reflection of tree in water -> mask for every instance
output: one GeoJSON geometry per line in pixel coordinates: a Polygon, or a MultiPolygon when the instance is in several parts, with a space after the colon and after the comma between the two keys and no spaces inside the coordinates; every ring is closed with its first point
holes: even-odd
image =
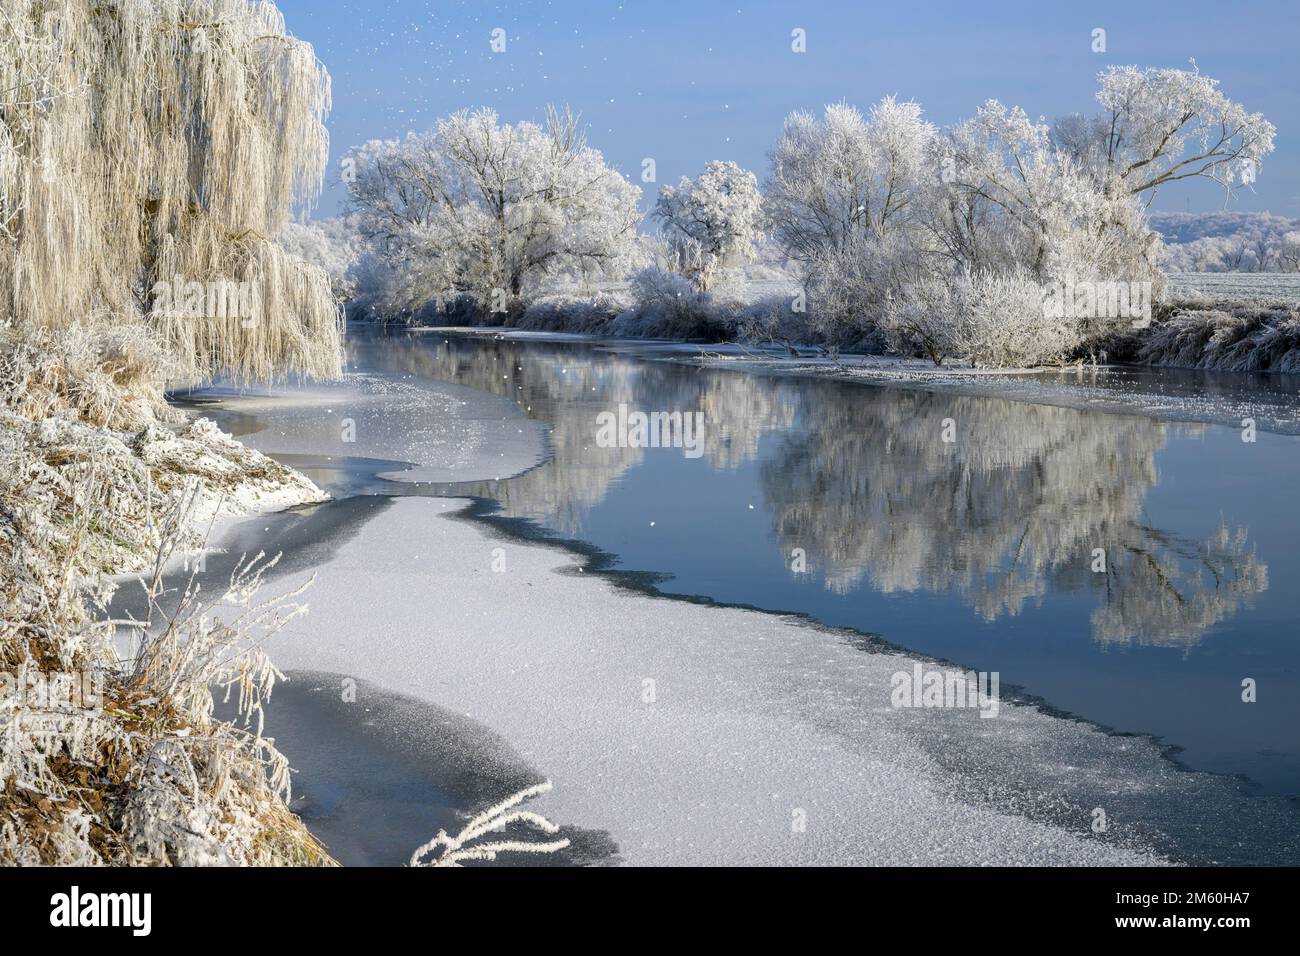
{"type": "MultiPolygon", "coordinates": [[[[790,425],[795,412],[780,388],[736,372],[704,372],[687,365],[633,360],[588,347],[477,338],[388,338],[365,344],[374,362],[389,371],[453,382],[514,400],[525,415],[551,423],[549,441],[555,461],[483,492],[498,500],[507,515],[542,519],[566,535],[580,534],[587,512],[604,498],[610,487],[644,459],[646,448],[600,448],[596,443],[597,415],[625,403],[630,410],[679,412],[703,411],[706,417],[703,460],[712,468],[734,468],[757,455],[759,439],[774,428],[790,425]]],[[[648,453],[682,455],[675,448],[648,453]]]]}
{"type": "Polygon", "coordinates": [[[1095,415],[1051,406],[901,391],[872,394],[849,388],[819,390],[816,401],[761,468],[762,480],[784,553],[802,547],[831,590],[848,593],[865,580],[881,592],[952,591],[962,596],[987,620],[1018,613],[1026,602],[1054,590],[1097,589],[1103,602],[1093,617],[1095,639],[1166,644],[1190,643],[1267,585],[1267,569],[1247,546],[1245,531],[1224,528],[1202,543],[1151,528],[1142,515],[1142,501],[1157,479],[1154,456],[1164,444],[1166,425],[1136,416],[1095,415]],[[1106,549],[1107,575],[1092,573],[1092,549],[1106,549]],[[956,422],[956,443],[942,442],[943,419],[956,422]]]}
{"type": "Polygon", "coordinates": [[[1216,534],[1203,542],[1189,541],[1143,526],[1108,566],[1106,601],[1092,615],[1094,635],[1098,641],[1125,642],[1136,638],[1144,643],[1171,645],[1191,643],[1255,594],[1268,589],[1268,568],[1247,545],[1246,529],[1231,530],[1223,523],[1216,534]]]}
{"type": "Polygon", "coordinates": [[[454,382],[513,399],[524,414],[551,423],[553,462],[481,492],[498,500],[508,515],[538,519],[568,535],[581,535],[587,513],[646,455],[681,452],[596,446],[596,414],[622,404],[644,411],[705,411],[704,459],[712,469],[734,468],[757,457],[763,435],[780,435],[760,466],[761,480],[784,556],[799,546],[831,590],[847,594],[867,581],[879,592],[955,592],[990,622],[1054,591],[1095,591],[1100,602],[1092,621],[1096,640],[1190,645],[1267,585],[1267,569],[1247,544],[1246,530],[1224,527],[1202,542],[1151,527],[1142,504],[1157,480],[1155,456],[1164,445],[1168,426],[1139,416],[1092,414],[1044,405],[823,382],[779,380],[663,362],[646,362],[578,345],[435,337],[427,340],[387,339],[368,346],[379,365],[392,371],[454,382]],[[1091,572],[1093,548],[1106,549],[1107,574],[1091,572]],[[956,422],[956,443],[942,442],[943,420],[956,422]]]}

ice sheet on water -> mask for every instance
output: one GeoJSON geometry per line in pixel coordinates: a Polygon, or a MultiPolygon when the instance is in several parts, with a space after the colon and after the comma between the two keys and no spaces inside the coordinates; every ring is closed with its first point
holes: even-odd
{"type": "Polygon", "coordinates": [[[511,400],[454,384],[394,375],[353,373],[336,383],[316,383],[251,393],[219,388],[191,392],[193,400],[219,402],[213,409],[245,418],[238,437],[253,448],[268,454],[357,457],[409,462],[413,467],[382,474],[386,478],[406,482],[460,482],[512,477],[542,462],[546,454],[546,426],[525,416],[511,400]]]}
{"type": "MultiPolygon", "coordinates": [[[[1006,718],[953,723],[942,754],[921,739],[930,718],[890,709],[890,676],[913,663],[902,655],[866,652],[844,636],[779,616],[665,600],[626,592],[586,575],[553,573],[574,560],[549,546],[503,542],[479,526],[441,517],[458,506],[444,499],[404,498],[394,501],[317,568],[310,623],[276,639],[271,651],[280,666],[345,673],[473,718],[504,739],[556,786],[538,809],[556,822],[607,831],[632,863],[948,863],[1133,864],[1161,862],[1143,833],[1092,834],[1086,824],[1026,816],[1016,805],[983,798],[961,780],[964,771],[941,757],[970,750],[970,740],[1006,718]],[[505,550],[505,573],[492,572],[497,547],[505,550]]],[[[1076,724],[1037,714],[1032,747],[1017,746],[1015,736],[990,737],[980,765],[1066,759],[1076,724]]],[[[1125,742],[1088,729],[1100,754],[1125,742]]],[[[1051,784],[1046,773],[1025,786],[1051,784]]]]}

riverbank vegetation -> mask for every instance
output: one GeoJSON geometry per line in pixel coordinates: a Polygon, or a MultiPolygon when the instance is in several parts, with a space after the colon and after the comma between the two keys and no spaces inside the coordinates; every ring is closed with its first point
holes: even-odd
{"type": "Polygon", "coordinates": [[[233,0],[162,0],[125,4],[59,1],[7,7],[0,36],[0,569],[4,605],[0,636],[0,862],[51,864],[329,863],[329,856],[288,809],[288,764],[262,732],[259,711],[278,674],[257,648],[302,609],[293,599],[259,604],[255,594],[267,561],[245,562],[214,602],[163,588],[163,568],[202,549],[205,530],[218,515],[322,498],[311,482],[222,435],[208,421],[188,422],[165,403],[166,387],[219,375],[243,381],[291,373],[331,376],[341,369],[339,313],[326,274],[275,243],[294,202],[315,192],[326,160],[329,81],[309,46],[290,36],[276,7],[233,0]],[[150,613],[142,620],[113,620],[114,591],[144,585],[150,613]],[[240,725],[213,719],[213,686],[237,695],[240,725]],[[123,572],[140,575],[140,584],[113,579],[123,572]]]}
{"type": "MultiPolygon", "coordinates": [[[[326,162],[329,79],[309,45],[291,36],[274,4],[227,0],[155,0],[125,4],[55,0],[0,14],[0,686],[0,865],[333,865],[330,855],[290,810],[289,762],[264,733],[263,706],[281,675],[262,650],[265,641],[305,612],[301,589],[263,600],[258,589],[278,558],[246,555],[211,599],[197,584],[211,530],[218,519],[325,500],[313,482],[168,404],[167,389],[219,377],[242,384],[290,375],[330,378],[342,373],[342,287],[308,258],[328,247],[289,223],[292,208],[316,196],[326,162]],[[142,587],[144,614],[121,614],[115,595],[142,587]],[[235,721],[216,720],[214,692],[236,702],[235,721]]],[[[555,825],[518,805],[548,785],[519,793],[475,819],[455,838],[441,833],[417,855],[431,865],[458,865],[508,852],[552,853],[569,841],[527,841],[529,827],[554,836],[555,825]]],[[[553,155],[554,167],[580,180],[591,163],[569,120],[568,124],[568,143],[553,155]]],[[[518,284],[553,252],[526,246],[505,277],[518,284]]],[[[606,229],[611,206],[584,211],[583,227],[606,229]]],[[[599,236],[592,257],[575,245],[565,261],[599,261],[599,236]]]]}
{"type": "MultiPolygon", "coordinates": [[[[709,163],[699,177],[661,187],[650,218],[656,234],[637,233],[638,189],[610,167],[580,136],[572,113],[551,111],[545,124],[502,125],[491,111],[456,114],[428,133],[363,145],[344,160],[351,203],[347,229],[315,230],[320,260],[350,263],[338,282],[351,288],[353,316],[424,323],[506,325],[534,329],[796,344],[998,366],[1036,366],[1099,358],[1124,338],[1177,311],[1161,263],[1167,255],[1146,209],[1160,187],[1187,178],[1210,179],[1229,191],[1254,181],[1273,147],[1274,127],[1229,98],[1193,65],[1187,69],[1108,68],[1098,76],[1097,111],[1046,122],[990,99],[969,119],[942,130],[925,119],[920,105],[887,97],[864,112],[846,103],[789,115],[774,145],[761,190],[757,175],[725,160],[709,163]],[[756,261],[780,282],[753,282],[756,261]]],[[[1274,368],[1294,362],[1269,348],[1247,363],[1274,368]]],[[[1161,361],[1171,353],[1156,346],[1129,350],[1144,361],[1161,361]]],[[[1182,308],[1178,325],[1217,322],[1182,308]]],[[[1270,245],[1270,261],[1285,262],[1285,240],[1270,245]]]]}

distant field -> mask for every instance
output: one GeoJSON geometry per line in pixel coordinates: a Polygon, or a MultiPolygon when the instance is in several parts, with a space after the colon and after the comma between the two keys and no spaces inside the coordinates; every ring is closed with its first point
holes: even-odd
{"type": "Polygon", "coordinates": [[[1169,276],[1171,291],[1178,293],[1198,292],[1212,299],[1231,299],[1266,302],[1279,301],[1294,304],[1300,301],[1300,273],[1176,273],[1169,276]]]}

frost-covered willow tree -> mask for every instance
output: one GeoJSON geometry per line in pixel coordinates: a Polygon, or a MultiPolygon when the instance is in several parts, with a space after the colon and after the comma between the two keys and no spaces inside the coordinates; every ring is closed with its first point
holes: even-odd
{"type": "Polygon", "coordinates": [[[285,371],[331,376],[340,368],[340,315],[323,272],[287,255],[273,240],[298,200],[310,199],[320,187],[329,147],[323,121],[330,101],[329,79],[309,45],[287,34],[283,17],[274,4],[231,0],[5,0],[0,8],[0,317],[18,323],[58,328],[74,323],[152,323],[191,376],[227,375],[260,380],[285,371]],[[239,287],[243,309],[219,307],[209,290],[239,287]]]}
{"type": "Polygon", "coordinates": [[[587,145],[573,113],[548,109],[545,123],[501,124],[494,110],[460,112],[439,121],[434,130],[397,141],[372,141],[350,152],[344,168],[351,169],[350,195],[364,232],[380,249],[388,264],[381,278],[380,305],[390,309],[411,309],[433,300],[469,293],[486,312],[515,306],[547,280],[561,274],[619,276],[636,255],[639,189],[606,163],[599,151],[587,145]]]}
{"type": "Polygon", "coordinates": [[[682,177],[677,186],[661,187],[653,214],[660,224],[663,237],[679,269],[691,279],[699,292],[709,291],[718,272],[754,258],[757,242],[762,238],[761,223],[762,202],[756,176],[733,162],[714,161],[708,163],[703,173],[696,178],[682,177]]]}

